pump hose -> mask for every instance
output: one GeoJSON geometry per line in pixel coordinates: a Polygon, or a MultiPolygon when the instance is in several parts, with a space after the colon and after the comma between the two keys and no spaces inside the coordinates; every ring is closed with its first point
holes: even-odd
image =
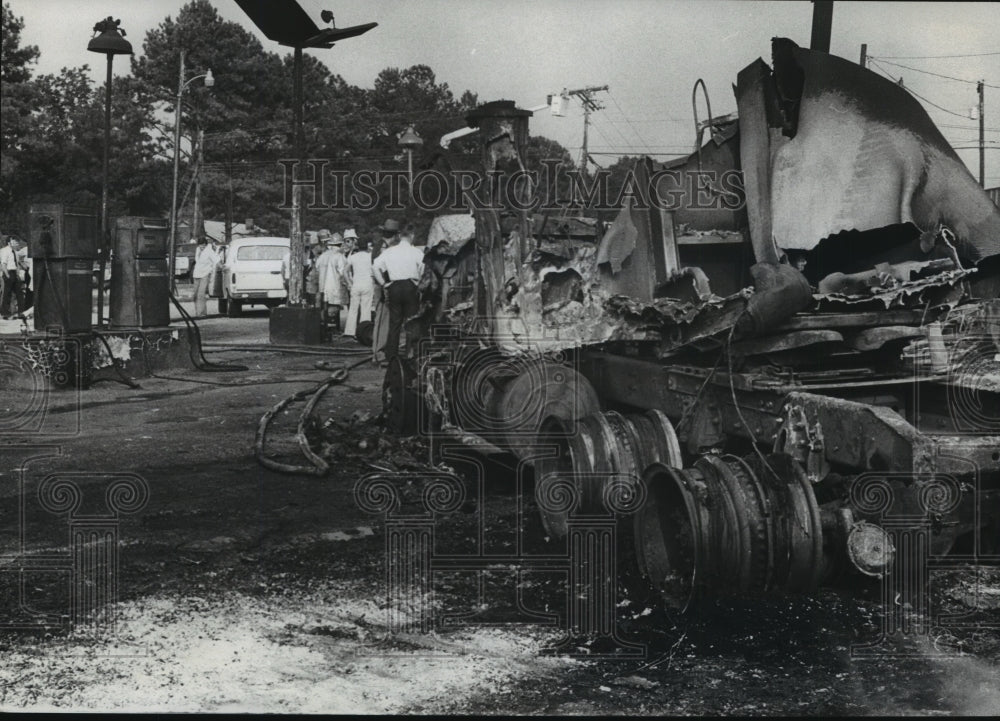
{"type": "Polygon", "coordinates": [[[282,473],[325,476],[329,469],[329,464],[309,447],[305,432],[306,425],[316,405],[324,393],[333,385],[341,383],[347,378],[348,372],[369,361],[367,357],[337,369],[324,381],[315,387],[299,391],[282,400],[266,412],[260,419],[254,441],[254,455],[259,464],[270,470],[282,473]],[[292,402],[306,398],[310,397],[299,419],[296,434],[296,439],[303,453],[310,462],[310,466],[282,463],[265,455],[265,446],[267,429],[273,418],[292,402]]]}
{"type": "Polygon", "coordinates": [[[247,366],[235,364],[221,364],[209,362],[204,356],[200,331],[195,321],[183,307],[173,293],[169,293],[170,299],[181,314],[187,328],[189,344],[189,357],[196,368],[204,372],[222,372],[245,371],[250,370],[247,366]]]}

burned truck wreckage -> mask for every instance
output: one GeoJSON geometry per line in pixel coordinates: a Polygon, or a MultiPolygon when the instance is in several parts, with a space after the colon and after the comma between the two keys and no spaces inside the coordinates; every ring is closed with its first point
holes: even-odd
{"type": "MultiPolygon", "coordinates": [[[[409,325],[423,333],[415,359],[390,367],[385,388],[389,421],[515,456],[534,469],[535,496],[549,535],[564,537],[571,514],[618,509],[619,544],[628,543],[640,570],[669,606],[684,610],[698,597],[808,591],[848,575],[890,576],[945,553],[968,560],[998,557],[1000,509],[1000,213],[919,105],[903,88],[846,60],[775,38],[771,66],[759,59],[739,73],[735,90],[738,113],[697,123],[709,135],[690,157],[663,165],[644,158],[636,168],[637,187],[613,223],[499,207],[477,209],[473,217],[439,217],[430,231],[423,283],[424,309],[409,325]],[[677,185],[711,197],[730,192],[711,181],[726,171],[741,173],[746,204],[682,202],[664,210],[657,178],[697,177],[677,185]]],[[[481,106],[467,118],[482,134],[486,171],[520,163],[530,113],[504,101],[481,106]]]]}

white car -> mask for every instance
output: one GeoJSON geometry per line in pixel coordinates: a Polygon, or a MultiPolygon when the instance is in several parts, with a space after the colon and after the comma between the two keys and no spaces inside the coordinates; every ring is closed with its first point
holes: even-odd
{"type": "Polygon", "coordinates": [[[272,237],[249,237],[232,240],[227,248],[221,271],[222,282],[219,301],[219,312],[230,317],[240,316],[244,305],[263,305],[270,308],[283,304],[287,296],[281,271],[282,259],[290,250],[290,238],[272,237]]]}

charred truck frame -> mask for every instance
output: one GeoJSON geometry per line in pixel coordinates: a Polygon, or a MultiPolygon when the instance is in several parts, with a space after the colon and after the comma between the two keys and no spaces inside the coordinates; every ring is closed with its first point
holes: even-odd
{"type": "MultiPolygon", "coordinates": [[[[639,162],[621,214],[605,229],[595,220],[535,214],[513,208],[490,179],[484,186],[472,233],[465,217],[439,217],[431,228],[424,281],[423,339],[416,359],[389,368],[386,396],[391,421],[406,426],[418,399],[423,430],[515,454],[534,463],[536,495],[554,475],[572,477],[577,510],[598,505],[609,478],[631,478],[639,510],[619,522],[641,570],[670,606],[684,609],[699,595],[807,592],[846,573],[904,575],[912,564],[949,552],[977,562],[997,560],[1000,475],[1000,214],[914,98],[902,88],[851,62],[775,38],[772,66],[759,59],[738,74],[738,114],[699,122],[696,153],[672,163],[639,162]],[[741,179],[745,202],[722,181],[734,173],[741,179]]],[[[529,113],[503,100],[479,107],[467,120],[481,132],[486,174],[522,170],[529,113]]],[[[546,530],[564,535],[567,513],[541,504],[546,530]]]]}

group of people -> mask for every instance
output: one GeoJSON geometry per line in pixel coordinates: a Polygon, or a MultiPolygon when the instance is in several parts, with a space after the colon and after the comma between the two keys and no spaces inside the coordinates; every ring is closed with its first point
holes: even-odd
{"type": "Polygon", "coordinates": [[[32,306],[32,295],[31,276],[27,245],[13,236],[0,235],[0,315],[5,320],[23,313],[32,306]]]}
{"type": "MultiPolygon", "coordinates": [[[[419,311],[418,285],[423,271],[423,251],[414,245],[415,232],[412,224],[402,228],[395,219],[388,219],[378,228],[379,234],[371,243],[359,236],[352,227],[342,233],[321,229],[309,244],[303,264],[305,276],[304,293],[307,304],[322,308],[329,328],[354,338],[363,322],[373,322],[372,336],[375,359],[387,363],[399,354],[399,343],[404,321],[419,311]],[[345,323],[341,326],[341,315],[346,306],[345,323]]],[[[282,266],[287,288],[288,266],[287,255],[282,266]]],[[[413,340],[406,347],[412,352],[413,340]]]]}

